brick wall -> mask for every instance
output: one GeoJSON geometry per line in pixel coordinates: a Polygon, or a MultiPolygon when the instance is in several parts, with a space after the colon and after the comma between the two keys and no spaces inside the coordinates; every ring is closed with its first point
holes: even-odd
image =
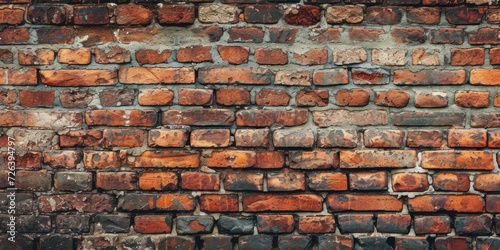
{"type": "Polygon", "coordinates": [[[188,3],[160,3],[156,0],[118,0],[112,3],[83,0],[0,0],[0,147],[0,249],[344,249],[500,249],[500,175],[497,161],[500,145],[500,49],[500,10],[496,1],[468,0],[327,0],[284,1],[244,0],[193,0],[188,3]],[[9,162],[16,162],[16,243],[9,242],[10,201],[9,162]],[[15,154],[8,154],[9,141],[15,139],[15,154]]]}

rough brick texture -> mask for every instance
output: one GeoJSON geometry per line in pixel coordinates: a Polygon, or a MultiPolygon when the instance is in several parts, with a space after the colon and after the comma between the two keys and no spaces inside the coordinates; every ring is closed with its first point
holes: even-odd
{"type": "Polygon", "coordinates": [[[205,0],[176,1],[142,0],[0,0],[0,249],[270,249],[398,249],[500,249],[500,110],[500,9],[498,0],[205,0]],[[15,242],[10,241],[10,227],[15,228],[15,242]],[[9,208],[15,203],[15,215],[9,208]],[[15,201],[8,195],[15,191],[15,201]]]}

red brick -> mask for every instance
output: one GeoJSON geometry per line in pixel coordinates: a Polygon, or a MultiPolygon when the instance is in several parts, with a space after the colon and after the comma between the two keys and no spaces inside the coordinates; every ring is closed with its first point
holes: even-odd
{"type": "Polygon", "coordinates": [[[445,16],[447,20],[450,24],[461,25],[480,24],[487,9],[485,8],[478,8],[472,7],[460,6],[458,7],[446,8],[445,16]]]}
{"type": "Polygon", "coordinates": [[[456,48],[451,50],[451,55],[450,64],[454,66],[472,66],[483,65],[484,63],[485,54],[484,49],[480,48],[460,49],[456,48]]]}
{"type": "Polygon", "coordinates": [[[84,5],[80,6],[74,6],[74,23],[78,25],[99,25],[108,24],[110,20],[109,19],[109,11],[107,6],[103,5],[89,5],[85,6],[84,5]]]}
{"type": "Polygon", "coordinates": [[[138,147],[142,147],[144,140],[144,131],[139,129],[105,129],[103,132],[103,139],[104,137],[103,146],[104,148],[123,147],[131,148],[138,147]]]}
{"type": "Polygon", "coordinates": [[[292,44],[295,42],[296,36],[299,30],[299,29],[295,28],[277,27],[269,27],[269,42],[272,43],[281,43],[292,44]]]}
{"type": "Polygon", "coordinates": [[[180,25],[193,24],[196,18],[195,15],[195,5],[184,5],[170,4],[166,4],[157,9],[158,21],[160,24],[175,25],[180,25]]]}
{"type": "Polygon", "coordinates": [[[162,88],[160,89],[141,89],[138,96],[138,104],[142,106],[161,106],[172,105],[173,100],[174,98],[174,92],[166,88],[162,88]]]}
{"type": "Polygon", "coordinates": [[[468,36],[469,44],[473,45],[494,44],[500,44],[500,38],[498,37],[499,31],[500,29],[496,28],[490,28],[486,27],[484,28],[478,28],[476,33],[469,33],[468,36]]]}
{"type": "Polygon", "coordinates": [[[258,64],[269,65],[283,65],[288,63],[288,57],[287,53],[280,49],[273,49],[257,48],[254,53],[254,56],[258,64]]]}
{"type": "Polygon", "coordinates": [[[0,49],[0,62],[2,62],[6,64],[12,64],[13,62],[13,58],[14,56],[11,50],[5,49],[0,49]]]}
{"type": "Polygon", "coordinates": [[[333,168],[331,167],[337,168],[339,164],[339,161],[337,152],[331,152],[325,151],[315,150],[313,151],[291,151],[289,154],[289,161],[290,168],[295,169],[318,169],[333,168]]]}
{"type": "Polygon", "coordinates": [[[421,173],[396,173],[392,175],[392,186],[394,191],[399,192],[422,192],[428,190],[429,186],[429,183],[427,178],[427,174],[421,173]]]}
{"type": "Polygon", "coordinates": [[[234,137],[235,142],[237,147],[269,147],[269,136],[270,132],[267,128],[265,129],[240,129],[236,130],[234,137]]]}
{"type": "Polygon", "coordinates": [[[200,210],[206,212],[238,212],[239,208],[238,207],[239,202],[238,199],[238,195],[229,194],[229,195],[208,194],[204,194],[199,197],[200,210]]]}
{"type": "Polygon", "coordinates": [[[313,74],[313,83],[316,85],[333,85],[348,84],[349,82],[348,75],[348,71],[345,69],[326,69],[324,70],[315,70],[313,74]]]}
{"type": "Polygon", "coordinates": [[[410,198],[408,201],[408,207],[410,212],[430,212],[445,211],[463,213],[477,213],[484,212],[485,207],[485,203],[482,197],[478,195],[425,195],[421,196],[418,196],[414,198],[410,198]]]}
{"type": "Polygon", "coordinates": [[[474,147],[486,147],[487,141],[487,131],[484,129],[450,129],[448,132],[448,146],[453,148],[458,147],[458,148],[463,147],[467,148],[474,147]]]}
{"type": "Polygon", "coordinates": [[[290,172],[286,170],[284,172],[272,173],[267,173],[267,183],[268,191],[303,191],[306,189],[305,178],[305,173],[290,172]]]}
{"type": "Polygon", "coordinates": [[[357,5],[346,5],[344,6],[332,6],[327,8],[325,14],[326,22],[330,24],[340,24],[344,23],[355,24],[363,22],[364,7],[357,5]]]}
{"type": "Polygon", "coordinates": [[[122,156],[118,152],[106,151],[85,151],[84,153],[83,162],[84,166],[88,169],[118,169],[122,164],[122,156]]]}
{"type": "Polygon", "coordinates": [[[356,69],[352,69],[351,74],[351,78],[354,84],[359,85],[383,85],[388,83],[389,81],[389,74],[388,72],[384,70],[370,69],[363,69],[360,68],[356,69]]]}
{"type": "Polygon", "coordinates": [[[230,64],[239,65],[239,64],[243,64],[248,62],[249,51],[250,51],[249,47],[231,46],[218,46],[217,49],[219,54],[222,59],[230,64]]]}
{"type": "Polygon", "coordinates": [[[319,43],[332,42],[339,42],[340,40],[341,32],[344,30],[341,28],[313,28],[311,33],[309,35],[309,39],[313,42],[319,43]]]}
{"type": "Polygon", "coordinates": [[[262,191],[264,184],[264,174],[257,172],[227,172],[224,178],[224,186],[225,190],[234,191],[262,191]]]}
{"type": "Polygon", "coordinates": [[[199,109],[177,110],[169,110],[165,112],[162,112],[162,125],[180,125],[203,126],[212,126],[210,125],[226,126],[231,125],[235,119],[233,111],[228,109],[203,109],[199,109]]]}
{"type": "Polygon", "coordinates": [[[144,151],[141,155],[133,157],[129,157],[129,166],[136,168],[198,168],[200,165],[200,155],[198,152],[188,151],[144,151]]]}
{"type": "Polygon", "coordinates": [[[18,60],[20,65],[51,65],[54,61],[55,57],[55,53],[53,50],[47,49],[38,49],[34,52],[31,48],[26,50],[18,50],[18,60]]]}
{"type": "Polygon", "coordinates": [[[447,214],[442,216],[416,216],[414,219],[414,228],[416,234],[446,234],[451,232],[451,219],[447,214]]]}
{"type": "Polygon", "coordinates": [[[290,8],[285,11],[284,19],[287,24],[292,25],[296,25],[309,26],[313,25],[317,23],[321,20],[321,9],[317,6],[308,5],[304,6],[302,5],[295,8],[290,8]]]}
{"type": "Polygon", "coordinates": [[[99,92],[99,96],[100,104],[104,107],[113,107],[128,106],[132,106],[134,102],[135,98],[135,91],[133,90],[121,89],[104,89],[103,91],[99,92]]]}
{"type": "Polygon", "coordinates": [[[307,185],[309,189],[316,191],[344,191],[348,189],[348,183],[346,174],[342,173],[317,172],[316,172],[312,173],[308,173],[307,176],[308,177],[307,181],[307,185]]]}
{"type": "Polygon", "coordinates": [[[417,162],[417,155],[416,151],[410,150],[392,150],[388,151],[370,150],[359,150],[355,151],[340,151],[340,168],[410,168],[415,167],[417,162]]]}
{"type": "Polygon", "coordinates": [[[27,44],[30,38],[30,33],[28,29],[29,28],[16,28],[10,27],[3,29],[0,33],[0,44],[3,45],[23,44],[27,44]]]}
{"type": "Polygon", "coordinates": [[[265,34],[261,27],[230,27],[228,31],[229,37],[228,42],[231,43],[235,42],[240,43],[261,43],[263,42],[264,34],[265,34]]]}
{"type": "Polygon", "coordinates": [[[195,207],[195,202],[193,198],[189,195],[166,194],[161,194],[155,201],[155,207],[160,210],[173,211],[190,211],[194,209],[195,207]]]}
{"type": "Polygon", "coordinates": [[[425,43],[427,37],[425,32],[424,29],[420,28],[396,28],[392,30],[391,34],[393,38],[394,42],[398,43],[413,44],[420,44],[425,43]]]}
{"type": "Polygon", "coordinates": [[[76,168],[82,157],[80,152],[78,151],[64,150],[58,151],[60,150],[45,150],[43,153],[43,163],[53,168],[67,168],[72,169],[76,168]]]}
{"type": "Polygon", "coordinates": [[[452,44],[459,45],[463,44],[464,40],[465,34],[464,30],[460,28],[439,28],[441,29],[430,30],[429,35],[430,33],[430,43],[433,44],[452,44]]]}
{"type": "Polygon", "coordinates": [[[422,1],[423,5],[460,5],[465,3],[465,0],[424,0],[422,1]]]}
{"type": "Polygon", "coordinates": [[[153,129],[148,132],[148,147],[184,147],[186,144],[189,137],[189,133],[187,129],[183,128],[176,129],[153,129]]]}
{"type": "Polygon", "coordinates": [[[59,97],[61,104],[62,107],[67,108],[87,108],[92,101],[93,101],[93,97],[94,93],[91,91],[75,91],[72,90],[68,91],[62,91],[59,93],[59,97]]]}
{"type": "Polygon", "coordinates": [[[433,182],[432,184],[435,190],[440,191],[468,192],[470,186],[469,175],[467,174],[460,174],[448,172],[442,172],[440,173],[435,173],[433,176],[433,182]]]}
{"type": "Polygon", "coordinates": [[[54,105],[55,96],[54,94],[54,90],[21,90],[20,93],[20,104],[21,106],[30,108],[37,107],[53,107],[54,105]]]}
{"type": "Polygon", "coordinates": [[[399,108],[406,107],[408,103],[410,98],[410,94],[408,92],[400,90],[392,89],[391,90],[385,91],[377,91],[375,94],[375,99],[374,101],[375,105],[389,107],[395,107],[399,108]]]}
{"type": "Polygon", "coordinates": [[[126,49],[122,47],[116,46],[109,46],[104,49],[94,49],[95,59],[96,63],[101,64],[114,64],[112,63],[120,64],[127,63],[131,61],[131,52],[126,49]]]}
{"type": "Polygon", "coordinates": [[[102,86],[115,85],[117,82],[117,74],[115,71],[105,70],[79,70],[75,69],[73,70],[40,70],[40,78],[42,83],[48,86],[57,87],[81,87],[98,86],[102,86]]]}
{"type": "Polygon", "coordinates": [[[137,185],[137,174],[134,172],[115,172],[117,173],[98,172],[96,175],[96,188],[107,190],[135,190],[137,185]]]}
{"type": "Polygon", "coordinates": [[[401,148],[404,144],[403,140],[405,135],[404,131],[400,130],[388,130],[372,129],[368,129],[364,131],[364,146],[372,148],[401,148]]]}
{"type": "Polygon", "coordinates": [[[350,129],[320,129],[318,131],[317,146],[320,148],[338,148],[336,147],[345,148],[356,148],[358,140],[358,136],[356,130],[350,129]]]}
{"type": "Polygon", "coordinates": [[[127,84],[191,84],[195,82],[195,73],[194,69],[190,68],[120,68],[119,73],[119,79],[120,83],[127,84]]]}
{"type": "Polygon", "coordinates": [[[157,113],[152,110],[90,110],[85,113],[85,118],[87,125],[94,126],[98,125],[117,126],[155,126],[157,122],[157,113]]]}
{"type": "Polygon", "coordinates": [[[395,197],[390,195],[381,195],[349,194],[331,194],[327,196],[326,202],[329,212],[352,211],[402,211],[403,203],[395,197]]]}
{"type": "Polygon", "coordinates": [[[214,68],[212,69],[200,69],[198,72],[199,82],[203,84],[246,84],[250,84],[263,85],[271,83],[271,77],[272,73],[268,69],[262,68],[214,68]]]}
{"type": "Polygon", "coordinates": [[[255,96],[255,103],[259,106],[288,106],[291,97],[286,91],[282,90],[266,89],[261,89],[255,96]]]}
{"type": "Polygon", "coordinates": [[[436,250],[455,249],[473,250],[472,244],[472,240],[470,238],[466,237],[437,237],[435,241],[435,246],[436,250]]]}
{"type": "Polygon", "coordinates": [[[11,106],[15,105],[17,101],[18,97],[17,91],[16,90],[0,89],[0,105],[11,106]]]}
{"type": "Polygon", "coordinates": [[[311,49],[301,54],[297,53],[293,53],[293,57],[296,64],[303,65],[322,65],[327,63],[328,59],[328,50],[326,49],[311,49]]]}
{"type": "Polygon", "coordinates": [[[335,227],[336,225],[334,216],[324,215],[326,216],[302,216],[299,218],[298,227],[299,233],[304,234],[318,234],[331,233],[335,232],[335,227]]]}
{"type": "Polygon", "coordinates": [[[350,28],[349,31],[349,40],[352,42],[375,42],[379,40],[380,35],[384,33],[382,29],[374,28],[374,29],[354,28],[350,28]]]}
{"type": "Polygon", "coordinates": [[[466,83],[466,74],[465,70],[422,70],[414,72],[406,69],[394,70],[393,80],[395,85],[462,85],[466,83]]]}
{"type": "Polygon", "coordinates": [[[328,105],[328,103],[329,93],[327,89],[316,89],[318,90],[305,91],[303,90],[297,93],[295,97],[295,102],[298,107],[309,107],[314,106],[323,107],[328,105]]]}
{"type": "Polygon", "coordinates": [[[285,162],[284,154],[282,152],[276,151],[260,151],[256,153],[256,161],[255,168],[274,169],[278,168],[282,168],[284,166],[285,162]]]}
{"type": "Polygon", "coordinates": [[[139,177],[139,182],[138,187],[142,190],[176,190],[178,183],[178,178],[176,173],[168,172],[143,172],[139,177]]]}
{"type": "Polygon", "coordinates": [[[237,112],[236,117],[236,122],[237,126],[264,127],[270,126],[275,123],[276,124],[287,127],[298,126],[303,124],[307,122],[308,116],[308,111],[304,109],[289,110],[291,111],[283,110],[241,110],[237,112]]]}
{"type": "Polygon", "coordinates": [[[217,104],[225,106],[244,105],[249,105],[251,101],[251,96],[250,92],[246,89],[242,88],[225,88],[221,89],[217,89],[216,92],[216,97],[215,99],[217,104]]]}
{"type": "MultiPolygon", "coordinates": [[[[161,51],[149,49],[140,49],[135,52],[136,61],[142,66],[142,65],[147,64],[156,64],[167,63],[173,51],[169,50],[161,50],[161,51]]],[[[118,6],[122,6],[124,5],[120,5],[118,6]]]]}
{"type": "Polygon", "coordinates": [[[500,23],[500,9],[488,9],[486,12],[486,18],[485,18],[488,23],[492,24],[496,24],[500,23]]]}
{"type": "Polygon", "coordinates": [[[213,90],[211,89],[179,89],[178,92],[178,104],[180,105],[195,106],[204,106],[211,105],[212,103],[213,94],[213,90]]]}
{"type": "Polygon", "coordinates": [[[481,174],[475,175],[474,181],[474,189],[479,191],[488,192],[496,192],[500,190],[500,174],[494,173],[489,173],[487,174],[481,174]]]}
{"type": "Polygon", "coordinates": [[[112,28],[107,28],[101,27],[100,29],[96,29],[91,27],[82,27],[75,30],[75,36],[81,39],[83,45],[87,47],[114,42],[119,42],[115,35],[116,29],[112,28]]]}
{"type": "Polygon", "coordinates": [[[493,216],[488,214],[481,214],[483,215],[469,216],[457,216],[455,219],[455,226],[456,234],[461,235],[475,234],[476,235],[490,235],[492,232],[493,216]]]}
{"type": "Polygon", "coordinates": [[[59,63],[81,65],[86,65],[91,63],[91,59],[92,57],[91,53],[91,49],[87,48],[80,48],[78,49],[59,49],[57,54],[58,60],[59,63]]]}
{"type": "Polygon", "coordinates": [[[433,108],[446,107],[448,104],[448,94],[445,92],[417,92],[414,101],[415,107],[420,108],[433,108]]]}
{"type": "Polygon", "coordinates": [[[482,127],[486,128],[495,127],[499,127],[498,115],[495,113],[485,113],[487,112],[475,113],[473,112],[471,116],[471,127],[482,127]]]}
{"type": "Polygon", "coordinates": [[[322,210],[323,198],[320,196],[312,194],[284,194],[280,195],[270,194],[243,194],[243,211],[248,212],[263,212],[267,211],[274,212],[297,211],[301,211],[318,212],[322,210]]]}
{"type": "Polygon", "coordinates": [[[439,148],[443,146],[443,135],[441,131],[437,130],[409,130],[408,133],[406,143],[408,147],[428,147],[439,148]]]}
{"type": "Polygon", "coordinates": [[[422,168],[429,169],[442,169],[465,170],[493,170],[494,166],[493,161],[493,153],[486,151],[463,151],[445,150],[440,151],[426,151],[422,152],[422,168]]]}
{"type": "Polygon", "coordinates": [[[210,52],[212,48],[211,46],[193,46],[189,47],[181,48],[177,51],[177,61],[183,63],[195,63],[208,62],[212,62],[212,57],[210,52]]]}
{"type": "Polygon", "coordinates": [[[349,188],[352,190],[387,190],[388,184],[388,179],[386,171],[379,171],[377,172],[358,172],[349,174],[349,188]]]}
{"type": "Polygon", "coordinates": [[[441,61],[439,57],[439,52],[435,50],[434,50],[417,49],[413,51],[412,56],[412,64],[415,65],[423,65],[436,66],[441,64],[440,61],[441,61]]]}
{"type": "Polygon", "coordinates": [[[22,9],[8,8],[3,8],[1,9],[0,10],[0,24],[17,25],[22,24],[24,20],[24,10],[22,9]]]}
{"type": "Polygon", "coordinates": [[[37,4],[33,4],[29,6],[27,16],[27,20],[33,24],[63,24],[69,21],[66,17],[67,17],[67,9],[64,5],[57,5],[37,4]]]}
{"type": "Polygon", "coordinates": [[[492,130],[488,130],[488,140],[487,138],[488,143],[488,147],[491,148],[500,148],[500,130],[496,129],[492,130]]]}
{"type": "Polygon", "coordinates": [[[191,131],[190,137],[190,143],[192,147],[214,148],[221,147],[226,147],[230,145],[230,129],[198,129],[191,131]]]}
{"type": "Polygon", "coordinates": [[[248,168],[254,166],[256,162],[256,153],[253,151],[229,150],[224,151],[215,151],[210,154],[212,155],[207,156],[206,161],[206,166],[219,168],[220,167],[225,168],[223,167],[240,168],[248,168]]]}
{"type": "Polygon", "coordinates": [[[218,191],[220,188],[220,179],[218,173],[213,173],[191,172],[185,172],[181,174],[181,188],[185,190],[191,190],[212,191],[218,191]]]}
{"type": "Polygon", "coordinates": [[[336,102],[338,106],[363,107],[362,106],[368,105],[370,98],[370,92],[369,90],[361,89],[341,89],[336,93],[335,98],[336,102]]]}
{"type": "Polygon", "coordinates": [[[278,6],[271,4],[259,4],[257,5],[249,5],[245,6],[243,15],[244,15],[245,22],[249,23],[253,23],[272,24],[277,23],[280,19],[282,15],[280,8],[278,6]]]}
{"type": "Polygon", "coordinates": [[[315,141],[315,136],[313,130],[276,130],[273,134],[273,145],[276,147],[292,147],[311,148],[315,141]]]}
{"type": "Polygon", "coordinates": [[[59,138],[61,148],[62,147],[75,147],[79,146],[86,147],[92,147],[100,145],[102,142],[102,132],[97,130],[78,130],[76,131],[70,131],[64,134],[61,134],[59,138]]]}
{"type": "MultiPolygon", "coordinates": [[[[40,152],[27,152],[27,153],[21,156],[21,155],[17,153],[13,156],[15,156],[15,161],[16,169],[23,169],[34,170],[41,169],[42,163],[41,165],[42,155],[40,152]]],[[[2,152],[2,156],[0,159],[0,163],[2,163],[2,169],[5,169],[5,167],[8,163],[8,156],[12,156],[6,152],[2,152]]],[[[51,134],[52,137],[56,135],[52,134],[51,134]]]]}
{"type": "Polygon", "coordinates": [[[34,86],[38,84],[37,73],[37,69],[33,68],[25,68],[27,67],[20,69],[9,69],[4,71],[0,71],[0,83],[9,85],[14,86],[34,86]],[[3,74],[7,73],[7,75],[3,74]]]}
{"type": "Polygon", "coordinates": [[[138,215],[134,217],[134,230],[139,233],[147,234],[151,234],[170,233],[172,230],[172,215],[138,215]]]}
{"type": "Polygon", "coordinates": [[[293,215],[257,215],[257,219],[256,226],[259,233],[289,233],[293,232],[295,228],[294,225],[295,224],[293,215]]]}
{"type": "Polygon", "coordinates": [[[440,9],[436,7],[421,7],[417,8],[412,8],[408,10],[407,11],[407,19],[409,23],[423,24],[432,25],[436,25],[440,23],[440,9]]]}
{"type": "MultiPolygon", "coordinates": [[[[500,210],[500,195],[486,195],[486,211],[492,213],[498,213],[500,210]]],[[[482,211],[478,211],[476,212],[480,212],[482,211]]]]}
{"type": "Polygon", "coordinates": [[[116,6],[116,23],[119,25],[146,25],[150,24],[154,17],[153,12],[146,8],[141,5],[134,5],[120,4],[116,6]]]}
{"type": "Polygon", "coordinates": [[[398,24],[401,22],[402,14],[398,7],[385,7],[375,6],[371,6],[367,8],[367,13],[365,19],[366,22],[370,24],[387,25],[393,25],[398,24]]]}

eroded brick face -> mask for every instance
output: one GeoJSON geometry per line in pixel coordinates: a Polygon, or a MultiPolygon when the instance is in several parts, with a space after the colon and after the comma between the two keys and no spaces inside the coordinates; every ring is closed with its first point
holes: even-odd
{"type": "Polygon", "coordinates": [[[206,0],[174,1],[144,0],[69,1],[55,0],[0,0],[0,249],[237,249],[241,250],[312,249],[316,250],[343,249],[433,249],[437,250],[500,249],[500,176],[498,169],[500,142],[500,27],[499,1],[473,0],[206,0]],[[16,243],[9,240],[10,187],[16,188],[16,243]],[[9,184],[10,165],[16,164],[15,184],[9,184]]]}

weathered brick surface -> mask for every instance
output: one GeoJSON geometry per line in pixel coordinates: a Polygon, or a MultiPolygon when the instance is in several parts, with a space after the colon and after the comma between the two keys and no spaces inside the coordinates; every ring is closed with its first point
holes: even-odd
{"type": "Polygon", "coordinates": [[[500,192],[497,169],[500,144],[500,91],[500,48],[498,1],[474,0],[289,0],[199,0],[164,2],[158,0],[56,1],[0,0],[0,179],[0,249],[344,249],[500,249],[500,192]],[[16,187],[16,242],[9,241],[8,226],[11,187],[16,187]],[[16,167],[15,184],[8,183],[13,163],[16,167]]]}

